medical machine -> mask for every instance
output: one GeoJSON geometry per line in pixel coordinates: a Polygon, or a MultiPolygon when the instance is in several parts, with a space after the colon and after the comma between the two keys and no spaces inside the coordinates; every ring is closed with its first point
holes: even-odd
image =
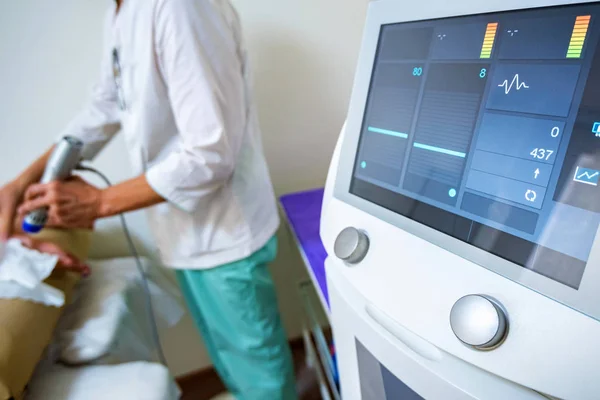
{"type": "Polygon", "coordinates": [[[345,400],[440,399],[600,399],[600,241],[597,234],[600,222],[600,3],[528,0],[455,1],[427,0],[412,2],[380,0],[371,2],[348,117],[332,162],[323,205],[321,236],[330,256],[326,262],[334,337],[338,356],[342,395],[345,400]]]}
{"type": "MultiPolygon", "coordinates": [[[[56,180],[63,180],[69,177],[77,165],[81,160],[81,153],[83,149],[83,144],[79,139],[67,136],[61,139],[54,148],[49,158],[40,183],[46,184],[56,180]]],[[[48,210],[43,208],[30,212],[24,219],[22,225],[23,230],[28,233],[39,233],[44,227],[48,218],[48,210]]]]}

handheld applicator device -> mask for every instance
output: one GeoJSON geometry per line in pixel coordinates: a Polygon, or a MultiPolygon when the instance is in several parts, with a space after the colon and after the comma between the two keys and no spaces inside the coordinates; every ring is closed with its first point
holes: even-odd
{"type": "MultiPolygon", "coordinates": [[[[45,184],[57,180],[63,180],[69,177],[75,168],[81,160],[81,153],[83,148],[83,144],[80,140],[73,137],[66,136],[59,141],[50,156],[40,183],[45,184]]],[[[39,233],[44,227],[48,218],[48,210],[45,208],[40,208],[29,213],[23,221],[22,226],[23,230],[28,233],[39,233]]]]}

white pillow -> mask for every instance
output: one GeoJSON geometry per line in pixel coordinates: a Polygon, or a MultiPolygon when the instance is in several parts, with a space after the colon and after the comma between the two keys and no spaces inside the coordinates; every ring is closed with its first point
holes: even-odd
{"type": "Polygon", "coordinates": [[[57,365],[38,371],[28,386],[26,400],[129,400],[133,399],[154,400],[174,400],[179,398],[180,392],[173,378],[165,367],[159,364],[140,362],[126,364],[106,366],[87,366],[75,368],[57,365]]]}
{"type": "MultiPolygon", "coordinates": [[[[117,363],[153,359],[155,348],[146,307],[146,294],[143,288],[140,275],[133,258],[120,258],[107,260],[93,260],[89,262],[92,272],[91,276],[82,280],[76,289],[74,300],[65,310],[56,330],[53,352],[57,351],[60,361],[74,365],[96,362],[103,363],[117,363]]],[[[159,325],[159,330],[175,325],[184,314],[180,293],[174,282],[164,277],[150,260],[143,258],[142,263],[149,281],[155,315],[159,325]]]]}

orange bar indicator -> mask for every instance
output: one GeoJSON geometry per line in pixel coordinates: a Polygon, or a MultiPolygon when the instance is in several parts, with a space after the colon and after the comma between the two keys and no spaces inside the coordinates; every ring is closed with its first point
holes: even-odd
{"type": "Polygon", "coordinates": [[[575,22],[574,27],[566,57],[567,58],[580,58],[582,53],[589,26],[591,19],[591,15],[585,16],[578,16],[575,22]]]}
{"type": "Polygon", "coordinates": [[[490,58],[491,56],[498,27],[498,23],[488,23],[482,47],[480,58],[490,58]]]}

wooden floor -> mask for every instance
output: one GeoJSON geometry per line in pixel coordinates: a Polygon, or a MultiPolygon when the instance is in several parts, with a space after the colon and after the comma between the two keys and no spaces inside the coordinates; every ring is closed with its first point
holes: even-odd
{"type": "MultiPolygon", "coordinates": [[[[183,392],[182,400],[208,400],[226,390],[219,378],[214,370],[210,369],[179,378],[178,382],[183,392]]],[[[300,400],[322,400],[319,390],[318,383],[315,373],[305,365],[305,352],[302,340],[298,340],[291,343],[294,360],[296,374],[297,388],[300,400]]]]}

